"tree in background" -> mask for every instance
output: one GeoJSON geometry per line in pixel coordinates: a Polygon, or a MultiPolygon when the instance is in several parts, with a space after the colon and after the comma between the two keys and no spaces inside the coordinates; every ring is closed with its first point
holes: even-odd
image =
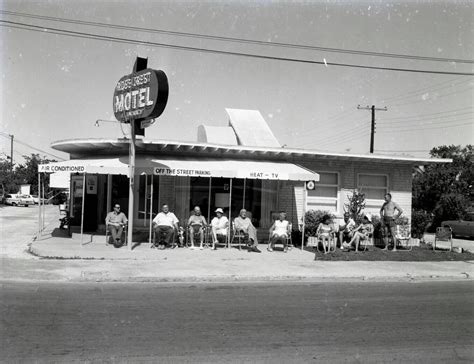
{"type": "Polygon", "coordinates": [[[16,180],[15,181],[14,171],[12,174],[10,171],[11,166],[10,162],[11,163],[9,159],[2,158],[1,160],[0,158],[0,184],[3,185],[4,191],[7,192],[16,191],[18,184],[16,180]]]}
{"type": "Polygon", "coordinates": [[[467,209],[471,206],[474,199],[472,184],[474,180],[473,151],[472,144],[465,147],[450,145],[452,146],[441,146],[433,148],[430,152],[431,156],[437,158],[449,158],[454,161],[450,163],[437,164],[425,166],[422,171],[416,174],[413,181],[413,195],[412,206],[415,211],[423,211],[433,214],[433,219],[432,228],[440,226],[441,221],[449,219],[458,219],[463,218],[467,209]]]}
{"type": "MultiPolygon", "coordinates": [[[[26,163],[14,166],[13,172],[10,172],[10,162],[6,160],[0,160],[0,181],[3,185],[5,190],[10,193],[15,193],[19,191],[22,184],[29,184],[31,185],[30,189],[32,194],[38,194],[38,165],[46,163],[55,162],[55,160],[51,160],[44,157],[43,158],[38,154],[32,154],[29,156],[24,155],[25,162],[26,163]]],[[[45,186],[45,193],[49,193],[49,174],[45,174],[44,180],[45,186]]]]}

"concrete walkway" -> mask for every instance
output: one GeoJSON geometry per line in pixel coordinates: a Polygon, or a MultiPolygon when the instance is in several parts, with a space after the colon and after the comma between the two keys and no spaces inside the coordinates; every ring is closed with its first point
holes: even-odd
{"type": "Polygon", "coordinates": [[[181,248],[163,250],[151,249],[149,243],[138,245],[131,252],[126,246],[116,250],[112,245],[106,246],[104,236],[94,236],[92,243],[88,236],[82,243],[78,235],[73,240],[58,229],[55,221],[46,228],[43,234],[31,243],[29,247],[32,259],[26,260],[4,260],[1,271],[3,279],[23,280],[49,280],[81,282],[86,281],[125,282],[184,282],[188,283],[211,282],[295,281],[356,280],[381,281],[394,280],[457,280],[474,279],[474,262],[464,261],[456,262],[448,261],[444,262],[340,261],[314,261],[314,253],[294,248],[287,253],[281,251],[267,252],[266,245],[260,244],[261,253],[250,253],[244,250],[221,248],[216,251],[210,249],[196,250],[181,248]]]}

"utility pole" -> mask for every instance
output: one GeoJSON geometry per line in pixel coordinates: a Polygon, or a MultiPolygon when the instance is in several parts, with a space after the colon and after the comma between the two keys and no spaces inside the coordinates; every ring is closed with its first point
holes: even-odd
{"type": "Polygon", "coordinates": [[[361,107],[358,104],[357,109],[362,110],[371,110],[371,130],[370,149],[370,150],[371,155],[374,151],[374,144],[375,124],[375,111],[388,111],[387,107],[381,108],[376,108],[375,105],[363,107],[361,107]]]}
{"type": "Polygon", "coordinates": [[[10,173],[12,173],[13,169],[13,143],[14,135],[10,135],[11,141],[11,154],[10,156],[11,160],[10,169],[10,173]]]}

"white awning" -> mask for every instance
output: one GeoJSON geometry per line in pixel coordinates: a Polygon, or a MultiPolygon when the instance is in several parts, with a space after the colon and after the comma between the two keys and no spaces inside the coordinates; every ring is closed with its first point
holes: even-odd
{"type": "Polygon", "coordinates": [[[210,159],[151,159],[154,165],[153,174],[158,175],[183,176],[198,177],[214,177],[256,179],[304,181],[311,180],[319,181],[319,175],[316,173],[303,167],[290,163],[262,161],[232,160],[210,159]]]}
{"type": "Polygon", "coordinates": [[[38,172],[53,173],[80,173],[101,174],[105,174],[128,175],[128,157],[126,158],[114,158],[92,159],[77,159],[38,165],[38,172]]]}
{"type": "MultiPolygon", "coordinates": [[[[291,163],[277,162],[218,159],[154,159],[137,157],[135,169],[136,174],[142,173],[160,175],[195,177],[213,177],[255,179],[280,180],[306,181],[310,180],[319,181],[319,174],[300,166],[291,163]]],[[[127,175],[129,171],[128,157],[121,158],[79,159],[38,165],[38,172],[53,173],[77,173],[127,175]]]]}

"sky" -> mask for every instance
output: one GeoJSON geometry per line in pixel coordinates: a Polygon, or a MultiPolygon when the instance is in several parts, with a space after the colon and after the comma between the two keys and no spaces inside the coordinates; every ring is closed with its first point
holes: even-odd
{"type": "Polygon", "coordinates": [[[281,144],[287,147],[364,154],[369,152],[371,111],[356,108],[375,105],[388,111],[376,111],[375,153],[428,157],[430,148],[446,144],[465,145],[473,142],[474,129],[473,104],[474,77],[470,75],[436,74],[332,66],[332,63],[459,73],[473,73],[474,37],[474,5],[469,1],[407,1],[397,2],[333,1],[329,2],[251,1],[21,1],[0,1],[1,63],[1,86],[0,159],[10,155],[10,135],[14,135],[14,162],[22,162],[22,155],[36,153],[49,158],[68,158],[67,154],[49,148],[54,141],[77,138],[117,138],[129,135],[129,127],[116,122],[112,110],[113,93],[117,80],[131,72],[136,56],[148,57],[148,67],[162,70],[167,74],[170,91],[166,109],[153,125],[146,129],[146,138],[183,141],[197,141],[197,127],[201,125],[226,126],[229,120],[224,108],[235,108],[259,110],[281,144]],[[118,38],[223,51],[322,62],[317,64],[193,51],[133,43],[127,43],[53,34],[52,28],[118,38]],[[376,56],[279,46],[274,43],[451,59],[459,61],[439,61],[376,56]],[[190,34],[260,41],[260,44],[195,37],[190,34]],[[40,26],[40,31],[25,30],[25,24],[40,26]],[[95,22],[103,25],[87,25],[82,22],[95,22]],[[117,25],[136,29],[113,28],[117,25]]]}

